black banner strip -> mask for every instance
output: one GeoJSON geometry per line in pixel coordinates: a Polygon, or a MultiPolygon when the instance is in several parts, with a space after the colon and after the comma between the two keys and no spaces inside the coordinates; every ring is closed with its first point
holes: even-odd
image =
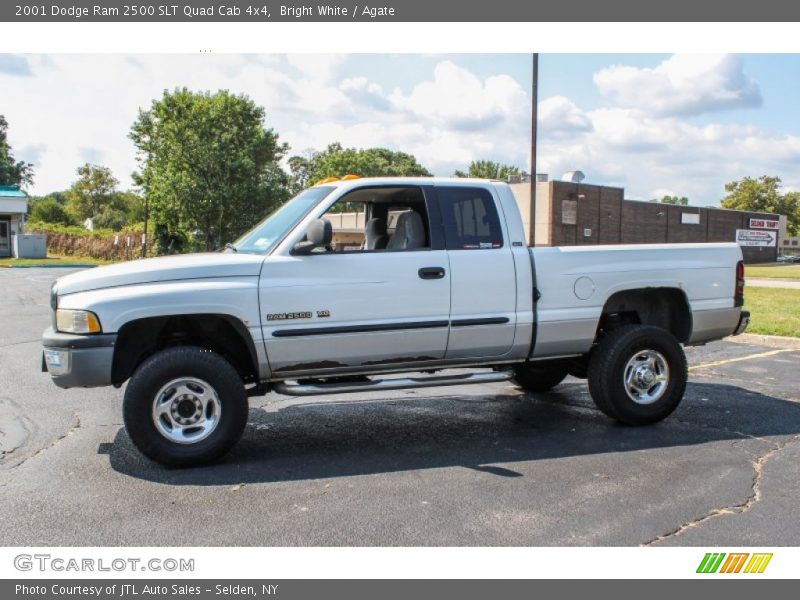
{"type": "Polygon", "coordinates": [[[295,3],[282,3],[259,0],[165,0],[133,2],[129,0],[12,0],[0,3],[0,22],[58,22],[79,21],[102,22],[417,22],[788,22],[800,20],[800,3],[783,0],[762,0],[756,3],[733,0],[724,3],[708,1],[674,0],[667,2],[643,2],[639,0],[571,0],[566,2],[505,0],[486,2],[475,0],[383,0],[377,3],[307,1],[295,3]]]}

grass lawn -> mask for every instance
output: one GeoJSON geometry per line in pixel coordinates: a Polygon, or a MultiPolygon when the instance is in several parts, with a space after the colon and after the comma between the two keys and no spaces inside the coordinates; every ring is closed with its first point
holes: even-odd
{"type": "Polygon", "coordinates": [[[77,256],[49,256],[44,259],[28,259],[6,258],[0,258],[0,268],[4,267],[19,266],[44,266],[71,265],[75,264],[84,265],[98,265],[111,264],[111,261],[89,257],[77,256]]]}
{"type": "Polygon", "coordinates": [[[746,287],[744,309],[751,311],[751,320],[747,329],[747,333],[800,337],[800,290],[795,289],[746,287]]]}
{"type": "Polygon", "coordinates": [[[800,280],[800,264],[794,264],[792,265],[778,265],[774,266],[762,265],[747,265],[745,268],[745,277],[759,278],[788,279],[800,280]]]}

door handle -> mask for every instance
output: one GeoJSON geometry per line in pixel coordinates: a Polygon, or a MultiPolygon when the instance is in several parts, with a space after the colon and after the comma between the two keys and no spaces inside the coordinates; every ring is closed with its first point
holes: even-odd
{"type": "Polygon", "coordinates": [[[419,269],[418,274],[421,279],[425,279],[429,280],[434,279],[442,279],[445,275],[445,269],[441,267],[428,267],[419,269]]]}

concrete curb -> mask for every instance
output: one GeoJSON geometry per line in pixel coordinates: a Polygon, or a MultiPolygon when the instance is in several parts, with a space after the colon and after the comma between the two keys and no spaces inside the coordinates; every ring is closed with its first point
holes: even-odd
{"type": "Polygon", "coordinates": [[[792,279],[781,279],[759,278],[746,279],[746,285],[753,288],[761,288],[794,289],[800,289],[800,280],[792,279]]]}
{"type": "Polygon", "coordinates": [[[745,333],[738,336],[731,336],[724,339],[728,341],[736,343],[768,346],[781,348],[800,349],[800,338],[783,336],[752,334],[745,333]]]}

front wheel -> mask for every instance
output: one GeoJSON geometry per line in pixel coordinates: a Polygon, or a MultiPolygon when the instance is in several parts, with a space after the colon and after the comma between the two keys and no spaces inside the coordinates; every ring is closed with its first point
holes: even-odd
{"type": "Polygon", "coordinates": [[[658,327],[639,325],[626,325],[613,330],[603,338],[593,352],[588,368],[588,382],[591,395],[598,408],[608,416],[629,425],[644,425],[662,420],[674,411],[682,399],[687,381],[687,365],[685,355],[680,344],[671,333],[658,327]]]}
{"type": "Polygon", "coordinates": [[[183,346],[166,349],[148,358],[137,370],[128,384],[123,401],[123,418],[128,434],[136,447],[146,456],[164,465],[177,466],[192,466],[212,461],[222,456],[240,439],[247,421],[248,403],[244,385],[236,370],[219,354],[195,346],[183,346]]]}

